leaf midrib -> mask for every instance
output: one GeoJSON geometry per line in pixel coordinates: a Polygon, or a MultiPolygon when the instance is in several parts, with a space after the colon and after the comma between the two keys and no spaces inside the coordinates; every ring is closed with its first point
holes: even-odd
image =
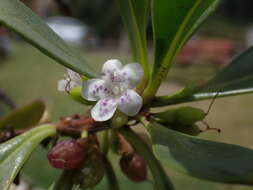
{"type": "MultiPolygon", "coordinates": [[[[251,76],[249,76],[238,79],[236,79],[222,83],[222,84],[220,83],[216,85],[216,84],[213,85],[211,84],[210,87],[214,86],[215,89],[222,89],[220,88],[235,84],[242,83],[245,81],[252,79],[253,79],[253,75],[251,76]]],[[[203,89],[208,89],[208,84],[206,84],[207,86],[203,89]]],[[[204,91],[199,91],[202,92],[207,92],[203,90],[204,91]]],[[[229,91],[231,90],[226,90],[229,91]]],[[[211,81],[209,82],[211,83],[211,81]]],[[[244,87],[243,89],[245,89],[244,87]]],[[[235,88],[234,90],[236,90],[235,88]]]]}

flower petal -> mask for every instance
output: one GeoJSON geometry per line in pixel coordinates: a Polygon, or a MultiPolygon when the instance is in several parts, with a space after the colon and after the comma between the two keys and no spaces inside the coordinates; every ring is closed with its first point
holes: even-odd
{"type": "Polygon", "coordinates": [[[136,63],[133,63],[125,65],[121,71],[121,75],[125,78],[125,83],[129,86],[127,87],[132,88],[136,87],[136,86],[141,80],[143,76],[143,70],[140,64],[136,63]]]}
{"type": "Polygon", "coordinates": [[[132,116],[136,115],[140,110],[142,106],[143,102],[142,98],[138,93],[133,90],[127,90],[120,98],[118,101],[119,101],[119,109],[124,113],[127,115],[132,116]]]}
{"type": "Polygon", "coordinates": [[[102,99],[92,108],[91,113],[92,118],[96,121],[104,121],[108,120],[112,117],[115,112],[117,108],[117,105],[118,103],[116,99],[110,99],[104,98],[106,99],[102,99]]]}
{"type": "Polygon", "coordinates": [[[57,86],[57,90],[59,91],[63,91],[63,92],[67,90],[66,88],[68,83],[68,81],[64,79],[63,80],[59,80],[57,86]]]}
{"type": "Polygon", "coordinates": [[[70,78],[70,79],[74,86],[72,87],[81,86],[82,81],[80,75],[72,70],[71,69],[67,69],[68,76],[66,77],[70,78]]]}
{"type": "Polygon", "coordinates": [[[104,80],[100,79],[93,79],[85,81],[84,80],[82,87],[82,96],[86,99],[90,101],[96,101],[103,98],[108,97],[110,97],[112,95],[112,91],[104,80]]]}
{"type": "Polygon", "coordinates": [[[111,59],[111,60],[106,61],[103,66],[102,71],[105,74],[112,74],[121,70],[119,69],[123,69],[121,68],[123,67],[121,62],[119,60],[115,59],[111,59]]]}

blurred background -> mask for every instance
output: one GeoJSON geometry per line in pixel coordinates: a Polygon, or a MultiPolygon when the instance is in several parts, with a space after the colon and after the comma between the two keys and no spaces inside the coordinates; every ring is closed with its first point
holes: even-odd
{"type": "MultiPolygon", "coordinates": [[[[131,57],[126,34],[117,8],[113,0],[20,0],[31,8],[36,14],[43,18],[48,25],[68,43],[83,55],[96,69],[100,70],[102,63],[111,58],[117,58],[126,63],[131,61],[131,57]]],[[[160,90],[159,94],[170,94],[191,82],[206,81],[221,69],[228,64],[231,58],[253,44],[253,0],[246,0],[224,0],[215,14],[209,18],[199,31],[184,48],[160,90]]],[[[63,77],[65,70],[62,66],[53,63],[53,61],[25,42],[19,37],[0,25],[0,117],[7,113],[14,108],[39,98],[45,100],[48,106],[50,120],[55,121],[61,117],[76,113],[83,113],[85,109],[64,94],[57,91],[57,81],[63,77]]],[[[213,131],[200,134],[203,138],[242,145],[253,149],[253,119],[252,115],[253,105],[253,94],[216,100],[211,112],[206,119],[210,126],[222,129],[221,135],[213,131]]],[[[34,154],[30,163],[24,169],[23,175],[25,180],[44,187],[51,182],[54,175],[58,174],[58,171],[50,169],[50,174],[42,173],[49,170],[44,150],[38,148],[38,154],[34,154]]],[[[241,186],[234,186],[210,182],[189,177],[172,171],[168,171],[175,183],[176,189],[183,190],[187,185],[187,190],[249,190],[253,187],[241,186]]],[[[124,179],[129,185],[124,185],[123,189],[138,188],[152,189],[148,182],[136,185],[124,179]]],[[[207,110],[210,101],[202,101],[191,105],[207,110]]],[[[152,30],[150,25],[148,30],[150,57],[152,60],[152,30]]]]}

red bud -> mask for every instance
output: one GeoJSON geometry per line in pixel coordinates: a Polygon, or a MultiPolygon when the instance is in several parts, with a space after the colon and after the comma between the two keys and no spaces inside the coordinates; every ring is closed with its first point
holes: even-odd
{"type": "Polygon", "coordinates": [[[82,146],[74,140],[64,140],[59,143],[54,147],[50,150],[47,156],[50,163],[53,167],[60,169],[66,169],[68,170],[81,168],[84,161],[85,156],[84,153],[82,146]]]}
{"type": "Polygon", "coordinates": [[[120,166],[124,174],[130,179],[137,182],[141,182],[145,180],[147,177],[147,166],[145,161],[143,157],[140,155],[136,153],[135,153],[131,155],[123,156],[120,160],[120,166]]]}

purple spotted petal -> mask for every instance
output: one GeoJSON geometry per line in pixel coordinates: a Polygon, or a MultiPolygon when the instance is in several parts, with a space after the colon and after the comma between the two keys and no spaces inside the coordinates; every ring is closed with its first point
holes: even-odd
{"type": "Polygon", "coordinates": [[[82,91],[82,96],[86,99],[90,101],[97,101],[101,99],[106,97],[110,97],[112,92],[109,88],[104,80],[100,79],[92,79],[83,82],[82,91]]]}
{"type": "Polygon", "coordinates": [[[117,108],[117,105],[118,103],[116,99],[108,99],[104,98],[106,99],[100,99],[102,100],[98,101],[96,105],[92,108],[91,113],[92,118],[96,121],[106,121],[110,119],[114,114],[117,108]]]}
{"type": "Polygon", "coordinates": [[[128,90],[123,94],[124,95],[120,97],[118,101],[119,101],[119,109],[124,113],[127,115],[132,116],[136,115],[140,110],[142,106],[143,103],[142,98],[140,95],[133,90],[128,90]]]}
{"type": "Polygon", "coordinates": [[[115,73],[115,72],[119,72],[122,68],[123,67],[121,62],[119,60],[115,59],[111,59],[104,63],[102,70],[102,71],[105,75],[109,75],[115,73]]]}
{"type": "Polygon", "coordinates": [[[122,75],[125,79],[124,83],[131,89],[136,87],[137,85],[141,80],[143,76],[143,70],[140,64],[135,63],[131,63],[124,66],[122,70],[120,71],[121,77],[122,75]]]}

